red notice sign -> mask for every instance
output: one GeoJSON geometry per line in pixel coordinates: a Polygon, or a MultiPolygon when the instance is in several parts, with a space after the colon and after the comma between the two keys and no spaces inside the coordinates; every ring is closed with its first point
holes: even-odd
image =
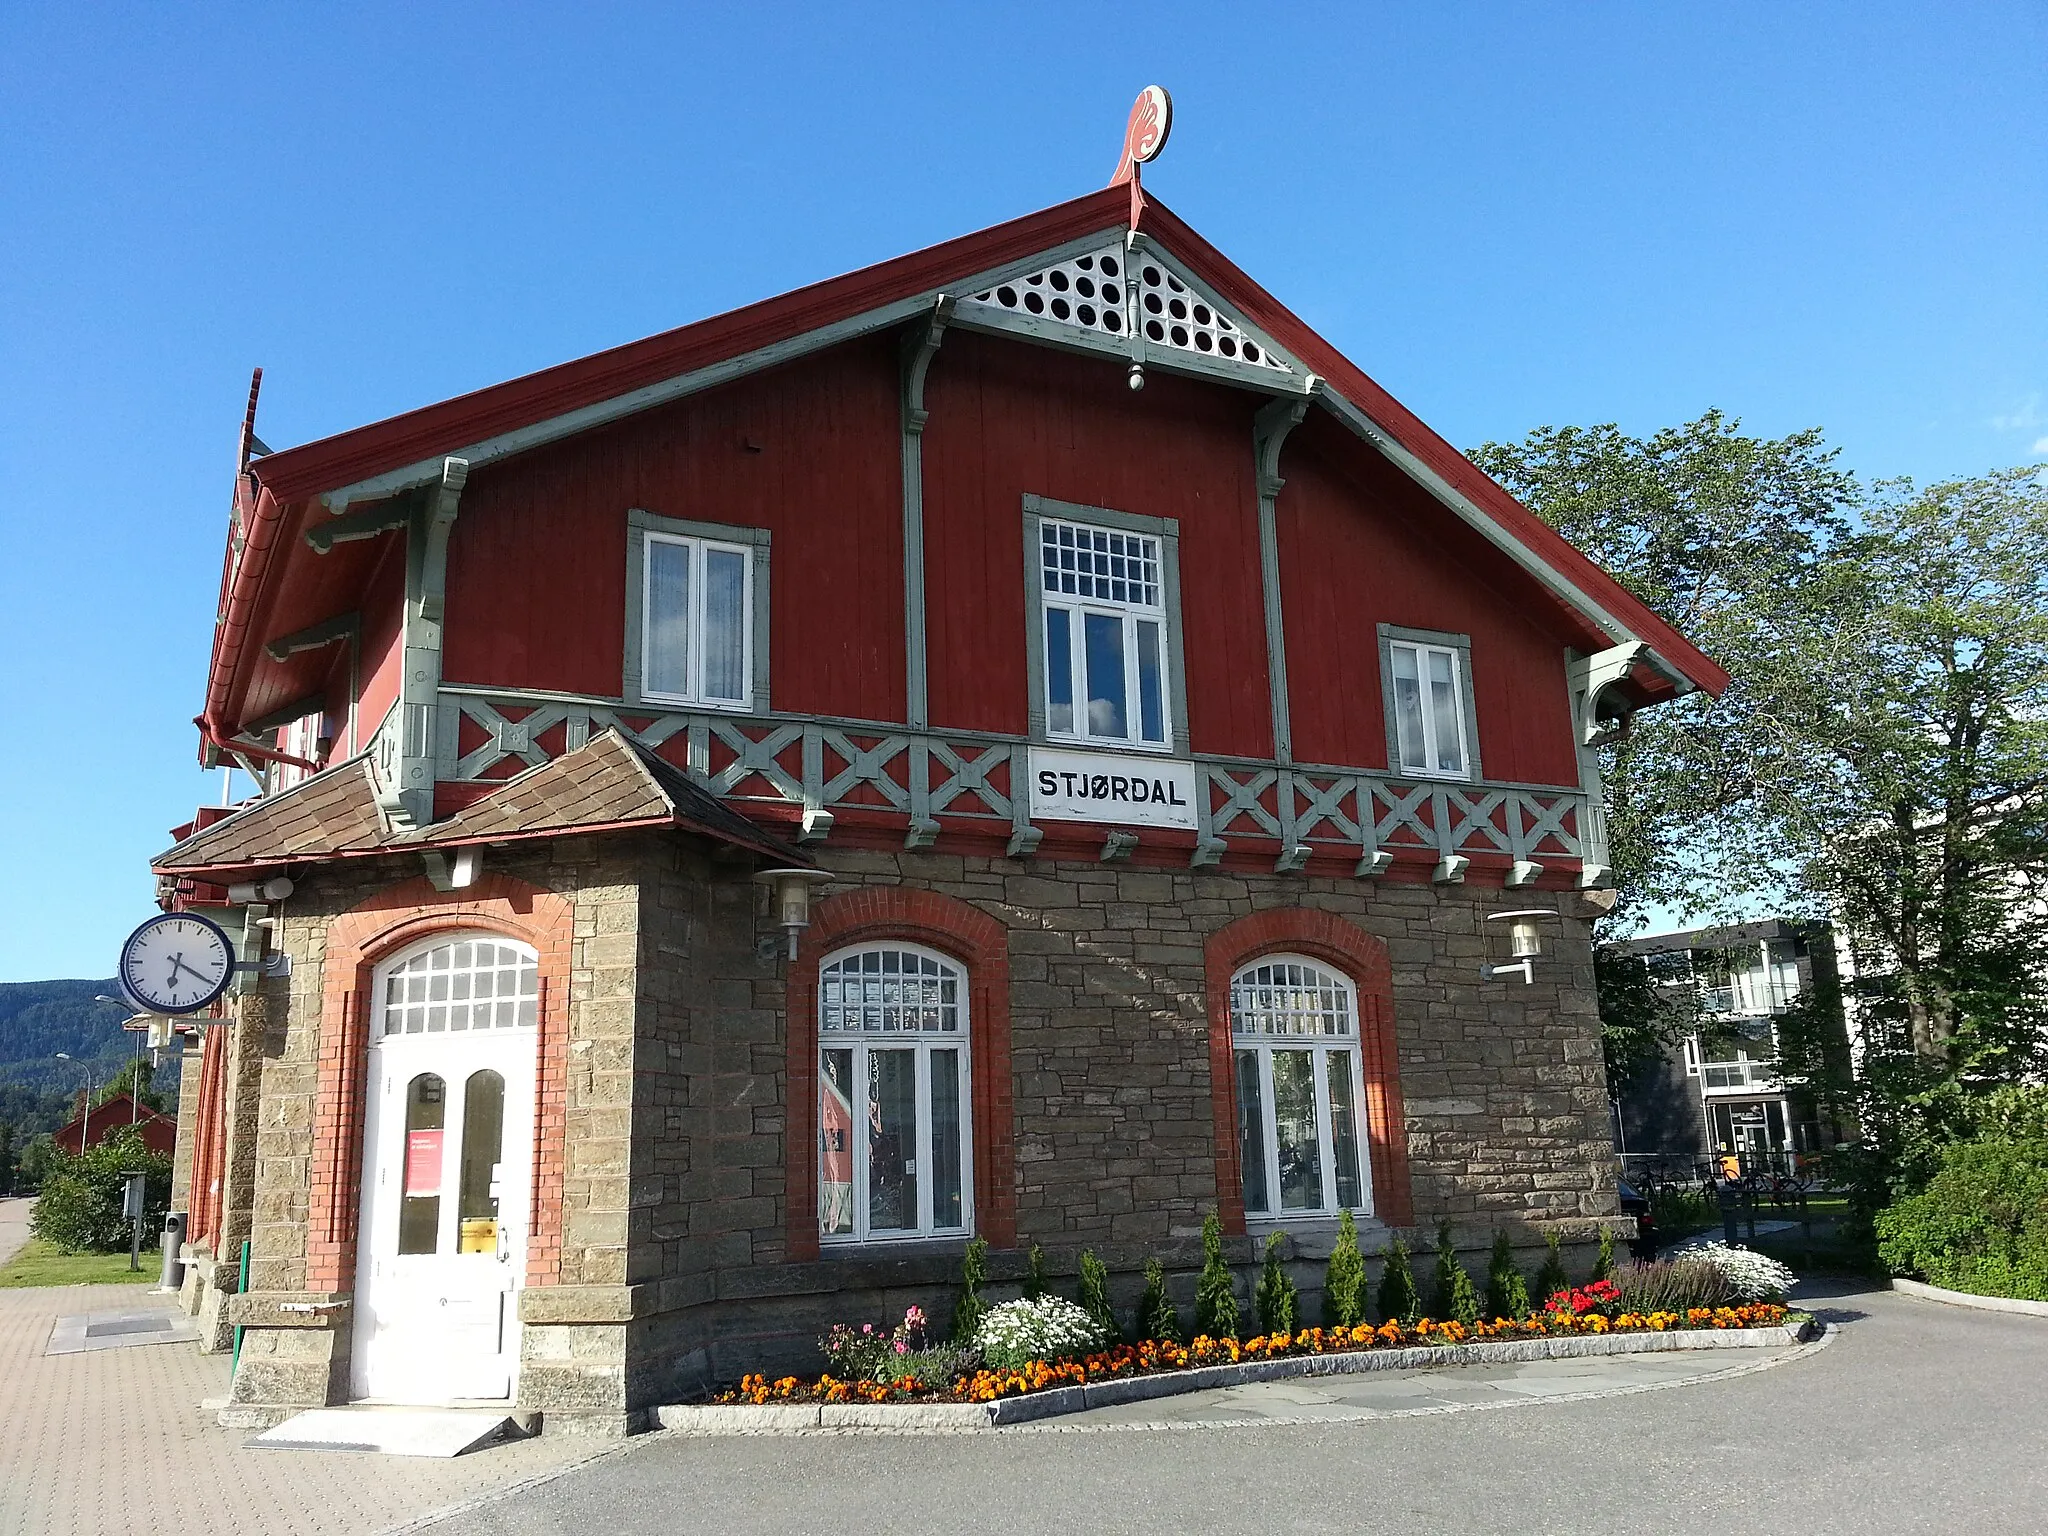
{"type": "Polygon", "coordinates": [[[439,1195],[442,1171],[444,1130],[437,1128],[408,1131],[404,1186],[404,1195],[409,1198],[439,1195]]]}

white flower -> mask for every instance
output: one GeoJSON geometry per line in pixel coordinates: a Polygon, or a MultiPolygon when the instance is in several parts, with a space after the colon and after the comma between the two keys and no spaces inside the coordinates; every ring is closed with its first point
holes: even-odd
{"type": "Polygon", "coordinates": [[[1085,1311],[1077,1305],[1060,1297],[1046,1296],[1036,1300],[1022,1299],[997,1306],[988,1312],[977,1331],[975,1343],[988,1363],[1000,1367],[1016,1367],[1035,1359],[1052,1360],[1089,1351],[1104,1342],[1101,1331],[1085,1311]]]}
{"type": "Polygon", "coordinates": [[[1685,1250],[1683,1257],[1712,1264],[1726,1279],[1736,1300],[1742,1302],[1781,1298],[1797,1283],[1797,1276],[1786,1266],[1762,1253],[1716,1241],[1685,1250]]]}

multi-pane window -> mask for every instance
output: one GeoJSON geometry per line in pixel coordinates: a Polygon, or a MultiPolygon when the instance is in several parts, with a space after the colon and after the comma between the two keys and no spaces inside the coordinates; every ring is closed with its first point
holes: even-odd
{"type": "Polygon", "coordinates": [[[828,1242],[890,1241],[965,1232],[972,1226],[966,978],[958,964],[932,952],[899,945],[881,945],[843,952],[821,966],[819,993],[819,1218],[821,1239],[828,1242]]]}
{"type": "Polygon", "coordinates": [[[1361,1109],[1364,1099],[1355,991],[1348,980],[1300,957],[1268,957],[1240,972],[1231,985],[1231,1015],[1237,1089],[1244,1206],[1249,1216],[1317,1215],[1369,1208],[1369,1181],[1361,1109]]]}
{"type": "Polygon", "coordinates": [[[1170,743],[1167,624],[1160,539],[1150,535],[1047,519],[1039,522],[1047,730],[1051,736],[1087,741],[1165,747],[1170,743]]]}
{"type": "Polygon", "coordinates": [[[1461,648],[1394,639],[1389,645],[1390,695],[1394,716],[1399,772],[1436,777],[1470,777],[1470,748],[1466,738],[1466,689],[1461,648]]]}
{"type": "Polygon", "coordinates": [[[742,546],[652,531],[644,533],[641,692],[647,698],[736,709],[751,708],[752,550],[742,546]]]}
{"type": "Polygon", "coordinates": [[[465,939],[440,942],[412,955],[383,972],[382,1035],[444,1034],[535,1025],[538,1014],[538,966],[535,950],[507,940],[465,939]]]}

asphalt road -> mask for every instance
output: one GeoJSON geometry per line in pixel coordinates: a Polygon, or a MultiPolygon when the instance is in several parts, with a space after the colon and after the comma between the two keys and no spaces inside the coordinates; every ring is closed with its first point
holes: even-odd
{"type": "Polygon", "coordinates": [[[786,1531],[803,1532],[1238,1532],[1565,1533],[1737,1531],[1746,1536],[1924,1532],[2038,1533],[2048,1529],[2048,1320],[1955,1309],[1891,1294],[1831,1293],[1813,1286],[1805,1303],[1842,1327],[1830,1347],[1784,1365],[1727,1379],[1598,1399],[1350,1423],[1085,1433],[1007,1432],[967,1436],[649,1437],[562,1477],[432,1525],[438,1536],[786,1531]]]}

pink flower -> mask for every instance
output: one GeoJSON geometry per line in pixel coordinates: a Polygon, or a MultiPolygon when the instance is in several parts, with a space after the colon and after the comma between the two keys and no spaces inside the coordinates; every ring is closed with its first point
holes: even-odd
{"type": "Polygon", "coordinates": [[[901,1340],[897,1340],[895,1344],[895,1350],[897,1354],[901,1355],[909,1353],[909,1347],[905,1341],[901,1340]]]}

